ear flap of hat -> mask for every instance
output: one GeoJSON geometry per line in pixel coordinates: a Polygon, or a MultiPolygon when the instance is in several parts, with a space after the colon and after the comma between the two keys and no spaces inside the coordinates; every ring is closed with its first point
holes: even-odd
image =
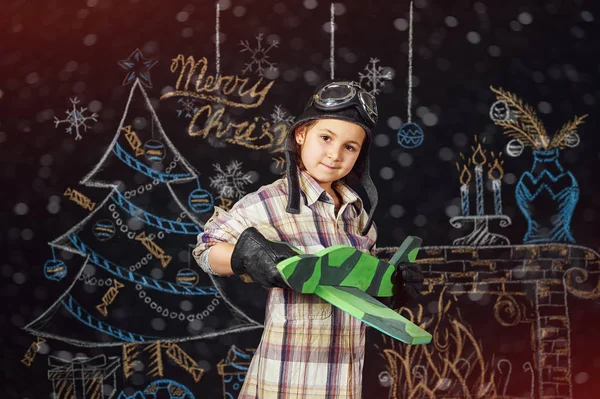
{"type": "Polygon", "coordinates": [[[369,161],[368,156],[365,160],[365,170],[361,178],[361,183],[365,190],[367,194],[369,201],[370,209],[368,219],[366,224],[361,233],[362,236],[367,235],[372,225],[373,221],[374,213],[378,203],[378,193],[375,185],[372,180],[370,176],[369,169],[369,161]]]}
{"type": "Polygon", "coordinates": [[[300,214],[300,193],[298,172],[298,168],[296,163],[295,156],[290,156],[290,152],[286,150],[286,164],[287,162],[286,171],[286,176],[288,183],[288,190],[289,190],[287,203],[286,210],[289,213],[296,214],[300,214]]]}
{"type": "Polygon", "coordinates": [[[286,176],[288,183],[288,199],[286,209],[287,213],[300,214],[300,192],[298,171],[295,138],[295,129],[303,123],[303,121],[299,121],[290,127],[287,133],[287,136],[284,145],[284,150],[286,161],[286,176]]]}

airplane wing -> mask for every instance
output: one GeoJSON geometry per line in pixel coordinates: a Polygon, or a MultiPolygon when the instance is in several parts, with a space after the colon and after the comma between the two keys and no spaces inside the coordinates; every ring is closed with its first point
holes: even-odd
{"type": "Polygon", "coordinates": [[[431,334],[426,331],[369,295],[356,288],[348,287],[318,286],[314,293],[321,298],[374,328],[402,342],[409,344],[425,344],[430,343],[432,338],[431,334]]]}

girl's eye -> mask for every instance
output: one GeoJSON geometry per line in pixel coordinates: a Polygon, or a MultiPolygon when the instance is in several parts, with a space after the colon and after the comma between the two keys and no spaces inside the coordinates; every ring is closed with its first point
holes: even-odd
{"type": "Polygon", "coordinates": [[[352,151],[350,152],[356,151],[356,148],[350,145],[347,145],[346,147],[348,151],[352,151]]]}
{"type": "Polygon", "coordinates": [[[325,141],[329,141],[330,139],[330,137],[326,135],[322,135],[321,138],[325,141]]]}

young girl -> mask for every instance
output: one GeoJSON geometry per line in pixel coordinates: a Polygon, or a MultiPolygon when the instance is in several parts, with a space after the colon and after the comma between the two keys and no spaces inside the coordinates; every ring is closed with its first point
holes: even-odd
{"type": "MultiPolygon", "coordinates": [[[[365,324],[314,295],[304,295],[289,289],[275,267],[277,263],[296,254],[283,241],[310,255],[333,245],[348,245],[366,252],[371,251],[376,242],[376,230],[371,221],[377,204],[377,192],[369,174],[368,152],[371,141],[371,130],[378,120],[375,99],[355,82],[333,81],[319,86],[295,124],[288,130],[285,146],[287,176],[244,197],[228,212],[216,207],[213,215],[206,225],[193,252],[195,258],[205,272],[223,276],[237,274],[246,281],[251,280],[271,289],[268,297],[264,333],[251,363],[239,399],[270,398],[360,398],[361,394],[365,341],[365,324]],[[347,184],[354,179],[363,184],[370,202],[370,213],[366,213],[360,198],[347,184]]],[[[422,276],[408,270],[401,273],[399,288],[401,294],[416,295],[422,276]]]]}

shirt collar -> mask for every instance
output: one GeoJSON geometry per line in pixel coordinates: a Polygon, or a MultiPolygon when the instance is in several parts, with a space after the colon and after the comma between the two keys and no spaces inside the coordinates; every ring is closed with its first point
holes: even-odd
{"type": "MultiPolygon", "coordinates": [[[[304,193],[306,200],[306,205],[310,206],[325,196],[325,189],[319,185],[319,183],[311,176],[310,176],[306,170],[299,170],[299,182],[301,191],[304,193]]],[[[357,206],[362,207],[362,201],[355,191],[345,184],[341,182],[337,183],[334,183],[337,191],[340,194],[343,204],[358,202],[357,206]]]]}

